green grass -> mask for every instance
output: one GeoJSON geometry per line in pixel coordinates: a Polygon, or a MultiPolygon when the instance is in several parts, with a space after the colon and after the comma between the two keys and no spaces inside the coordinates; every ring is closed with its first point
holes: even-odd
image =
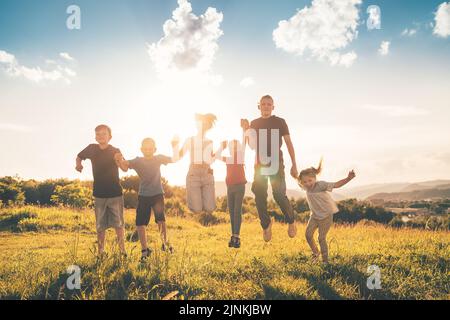
{"type": "Polygon", "coordinates": [[[126,212],[127,246],[129,257],[125,260],[120,258],[114,244],[114,232],[108,232],[108,259],[97,262],[93,212],[53,208],[24,207],[22,208],[0,209],[0,299],[161,299],[170,295],[175,299],[450,299],[450,233],[410,229],[392,229],[379,225],[334,226],[329,234],[330,264],[324,265],[311,263],[309,250],[303,235],[306,225],[300,224],[297,239],[288,239],[286,225],[275,223],[272,243],[263,243],[259,222],[252,216],[245,217],[242,229],[242,249],[234,250],[228,248],[229,229],[226,214],[218,213],[214,225],[206,227],[198,222],[205,219],[168,217],[169,237],[176,251],[173,255],[161,252],[157,227],[153,222],[149,229],[150,244],[155,251],[146,265],[139,265],[140,246],[133,235],[134,211],[126,212]],[[72,291],[65,288],[67,266],[79,265],[82,271],[81,290],[72,291]],[[366,285],[368,265],[378,265],[381,270],[382,290],[369,290],[366,285]]]}

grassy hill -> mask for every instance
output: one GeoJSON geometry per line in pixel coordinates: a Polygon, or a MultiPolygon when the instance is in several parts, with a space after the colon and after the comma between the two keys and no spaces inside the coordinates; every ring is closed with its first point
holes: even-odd
{"type": "Polygon", "coordinates": [[[236,250],[228,249],[229,227],[226,214],[216,213],[216,224],[208,227],[201,225],[196,217],[168,217],[169,235],[175,248],[175,254],[161,253],[157,229],[153,222],[149,228],[151,246],[155,251],[147,264],[141,266],[138,262],[140,249],[134,233],[134,211],[126,211],[127,247],[130,256],[123,260],[117,255],[112,232],[108,232],[108,258],[100,262],[96,261],[94,219],[92,210],[75,211],[67,209],[24,207],[22,208],[0,209],[0,261],[0,299],[161,299],[169,295],[175,299],[449,299],[450,233],[407,229],[391,229],[380,225],[363,223],[353,226],[334,226],[330,232],[328,240],[330,248],[330,265],[313,264],[304,236],[305,225],[300,224],[298,235],[295,239],[288,239],[285,224],[275,223],[273,241],[267,244],[263,242],[258,221],[251,215],[245,215],[242,233],[242,249],[236,250]],[[81,268],[81,291],[70,291],[65,287],[67,267],[74,264],[81,268]],[[377,265],[381,270],[382,290],[369,290],[366,285],[369,265],[377,265]]]}

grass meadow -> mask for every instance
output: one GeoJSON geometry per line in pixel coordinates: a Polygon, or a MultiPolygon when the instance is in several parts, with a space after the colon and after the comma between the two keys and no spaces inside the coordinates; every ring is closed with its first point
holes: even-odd
{"type": "Polygon", "coordinates": [[[263,243],[258,218],[245,214],[242,230],[242,248],[238,250],[227,248],[230,230],[226,213],[215,213],[214,225],[205,226],[200,217],[179,217],[171,216],[167,217],[169,238],[176,251],[172,254],[162,252],[156,224],[152,221],[148,229],[150,244],[154,251],[148,263],[139,264],[140,248],[134,229],[134,210],[126,210],[127,247],[128,257],[124,260],[117,252],[112,231],[108,232],[107,259],[97,261],[93,210],[28,207],[0,208],[0,299],[222,299],[450,299],[450,233],[446,231],[435,231],[412,229],[394,229],[374,223],[360,223],[352,226],[335,225],[329,233],[330,264],[312,263],[304,234],[306,225],[298,224],[298,235],[294,240],[287,237],[287,225],[274,223],[272,243],[263,243]],[[70,290],[65,286],[68,276],[67,269],[72,264],[81,268],[81,290],[70,290]],[[371,290],[367,288],[368,269],[369,265],[377,265],[381,271],[381,290],[371,290]]]}

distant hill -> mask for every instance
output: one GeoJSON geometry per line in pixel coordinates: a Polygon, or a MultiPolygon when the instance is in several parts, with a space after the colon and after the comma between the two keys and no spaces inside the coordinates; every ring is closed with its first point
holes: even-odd
{"type": "MultiPolygon", "coordinates": [[[[331,193],[334,200],[339,201],[352,198],[373,200],[375,199],[388,201],[395,200],[420,200],[434,198],[450,198],[450,180],[435,180],[413,183],[397,183],[375,184],[353,187],[344,187],[331,193]]],[[[226,183],[222,181],[215,182],[216,196],[225,196],[227,191],[226,183]]],[[[305,198],[305,192],[299,188],[297,189],[287,189],[287,196],[290,198],[305,198]]],[[[251,191],[251,183],[247,183],[246,188],[246,196],[255,197],[251,191]]],[[[269,183],[269,197],[272,197],[269,183]]]]}
{"type": "Polygon", "coordinates": [[[428,188],[420,190],[416,190],[405,192],[383,193],[374,194],[367,199],[372,200],[397,201],[414,201],[432,199],[441,199],[450,198],[450,185],[446,185],[440,186],[433,188],[428,188]]]}
{"type": "Polygon", "coordinates": [[[377,184],[367,185],[355,187],[345,187],[339,191],[342,195],[348,198],[352,198],[363,199],[369,198],[374,195],[390,193],[395,193],[416,191],[421,190],[430,189],[442,186],[449,185],[450,187],[450,180],[432,180],[434,181],[429,181],[413,183],[395,183],[377,184]]]}

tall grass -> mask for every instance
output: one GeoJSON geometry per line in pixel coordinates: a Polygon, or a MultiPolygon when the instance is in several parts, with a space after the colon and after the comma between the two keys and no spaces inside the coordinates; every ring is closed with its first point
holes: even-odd
{"type": "Polygon", "coordinates": [[[329,234],[330,265],[311,263],[309,250],[303,236],[306,225],[300,224],[298,238],[288,239],[286,225],[279,223],[274,224],[272,243],[263,243],[259,222],[252,217],[246,217],[242,230],[242,249],[236,250],[227,248],[230,230],[226,216],[218,213],[215,218],[205,217],[192,218],[168,217],[169,237],[176,251],[172,254],[162,252],[156,226],[153,222],[149,229],[149,242],[154,253],[146,264],[139,264],[140,247],[134,235],[134,211],[126,211],[127,244],[128,258],[123,258],[118,254],[113,232],[108,232],[107,257],[102,260],[96,259],[95,228],[93,212],[53,208],[24,207],[0,210],[0,299],[235,299],[449,299],[450,232],[410,229],[392,229],[375,223],[333,227],[329,234]],[[366,285],[368,265],[377,265],[381,270],[382,290],[369,290],[366,285]],[[69,290],[66,285],[67,269],[71,264],[81,267],[81,290],[69,290]]]}

